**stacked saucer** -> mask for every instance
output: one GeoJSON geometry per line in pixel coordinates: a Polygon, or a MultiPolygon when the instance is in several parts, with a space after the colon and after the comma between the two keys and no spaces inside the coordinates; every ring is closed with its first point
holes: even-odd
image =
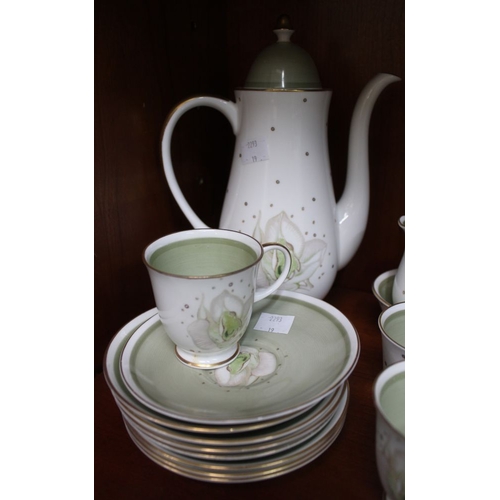
{"type": "Polygon", "coordinates": [[[353,326],[341,312],[323,301],[297,293],[282,291],[255,304],[251,322],[242,340],[241,353],[231,365],[213,370],[198,370],[183,365],[176,358],[173,345],[163,329],[155,309],[145,312],[123,327],[112,340],[106,352],[104,370],[107,383],[121,412],[129,436],[143,453],[162,467],[191,478],[211,482],[234,483],[257,481],[285,474],[305,465],[323,453],[335,440],[341,431],[347,415],[349,396],[348,378],[356,365],[359,355],[359,338],[353,326]],[[287,331],[279,333],[261,327],[263,316],[286,319],[287,331]]]}

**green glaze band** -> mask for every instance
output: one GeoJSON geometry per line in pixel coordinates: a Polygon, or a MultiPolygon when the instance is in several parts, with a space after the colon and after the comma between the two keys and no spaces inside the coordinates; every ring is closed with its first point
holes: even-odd
{"type": "Polygon", "coordinates": [[[230,274],[246,268],[254,264],[259,256],[251,248],[244,244],[230,239],[214,238],[196,238],[177,242],[167,245],[156,250],[149,259],[149,265],[160,272],[179,276],[200,277],[206,277],[230,274]]]}
{"type": "Polygon", "coordinates": [[[396,375],[387,381],[381,390],[380,399],[380,404],[383,411],[388,420],[393,427],[404,436],[405,434],[405,372],[396,375]]]}
{"type": "Polygon", "coordinates": [[[402,310],[390,315],[383,324],[383,328],[388,337],[390,338],[400,345],[405,347],[405,310],[402,310]]]}

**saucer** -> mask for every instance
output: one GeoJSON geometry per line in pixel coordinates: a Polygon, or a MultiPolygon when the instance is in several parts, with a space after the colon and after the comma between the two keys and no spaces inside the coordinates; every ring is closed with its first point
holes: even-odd
{"type": "Polygon", "coordinates": [[[314,419],[307,419],[298,426],[291,420],[289,425],[284,424],[277,430],[276,437],[273,433],[274,428],[270,428],[262,441],[258,435],[256,442],[249,441],[240,445],[236,444],[240,439],[231,441],[229,436],[225,443],[223,439],[220,446],[209,443],[210,439],[205,443],[192,444],[176,442],[167,438],[160,438],[147,432],[147,430],[138,426],[135,422],[124,415],[125,421],[150,445],[158,451],[169,453],[176,453],[185,457],[201,460],[206,463],[219,462],[240,462],[244,460],[252,460],[272,456],[299,445],[318,433],[326,426],[330,424],[333,418],[340,419],[343,407],[345,393],[348,389],[348,382],[343,387],[339,398],[335,403],[329,402],[314,419]]]}
{"type": "Polygon", "coordinates": [[[193,449],[198,451],[201,447],[213,449],[214,453],[225,453],[232,449],[236,454],[245,447],[267,444],[302,432],[320,420],[327,414],[336,410],[344,393],[347,389],[345,383],[331,395],[325,398],[302,414],[287,421],[259,429],[240,433],[211,434],[202,434],[195,432],[178,431],[154,424],[138,417],[127,410],[122,410],[122,414],[132,423],[134,427],[157,441],[177,447],[183,447],[187,450],[193,449]]]}
{"type": "Polygon", "coordinates": [[[282,423],[299,415],[309,410],[308,407],[277,418],[263,421],[256,421],[238,425],[205,425],[173,419],[158,413],[145,406],[134,398],[125,385],[121,377],[119,363],[123,349],[134,332],[146,321],[157,313],[157,308],[152,308],[131,320],[116,333],[109,344],[104,357],[103,370],[106,382],[120,411],[125,412],[167,431],[171,429],[181,432],[194,433],[201,435],[213,435],[236,434],[254,431],[282,423]]]}
{"type": "Polygon", "coordinates": [[[120,371],[123,382],[136,400],[155,412],[175,420],[214,425],[237,425],[274,419],[308,408],[333,393],[350,375],[358,360],[360,347],[358,334],[348,319],[337,309],[321,300],[294,292],[280,291],[255,304],[250,324],[241,341],[242,346],[257,359],[257,369],[242,380],[248,385],[240,385],[225,372],[219,376],[218,370],[202,371],[183,366],[176,358],[174,345],[164,331],[157,314],[145,322],[130,336],[120,357],[120,371]],[[278,333],[254,329],[264,313],[277,318],[293,318],[289,333],[278,333]],[[261,370],[258,364],[274,358],[271,372],[261,370]]]}
{"type": "Polygon", "coordinates": [[[167,430],[146,424],[124,412],[123,415],[129,424],[151,441],[156,443],[158,447],[165,446],[180,453],[188,455],[209,455],[213,458],[225,459],[236,460],[244,454],[259,453],[271,453],[278,447],[313,432],[328,420],[338,408],[347,389],[347,382],[331,396],[327,397],[310,410],[302,415],[283,423],[259,430],[231,435],[225,434],[215,436],[167,430]]]}
{"type": "Polygon", "coordinates": [[[382,311],[393,305],[392,294],[392,290],[395,277],[397,270],[398,269],[394,269],[383,273],[376,278],[372,286],[372,291],[375,296],[379,302],[382,311]]]}
{"type": "Polygon", "coordinates": [[[163,450],[155,446],[141,436],[134,427],[125,422],[126,427],[130,437],[139,449],[149,458],[161,466],[176,473],[192,479],[216,483],[244,483],[264,480],[283,475],[306,465],[326,451],[338,437],[345,422],[349,399],[349,389],[347,383],[347,388],[337,409],[326,425],[320,430],[307,438],[304,442],[272,456],[234,462],[225,462],[214,460],[206,460],[189,457],[176,452],[163,450]]]}

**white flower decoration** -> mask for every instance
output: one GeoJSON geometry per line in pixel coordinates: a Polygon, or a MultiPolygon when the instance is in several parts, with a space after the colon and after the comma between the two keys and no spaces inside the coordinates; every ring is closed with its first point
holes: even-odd
{"type": "Polygon", "coordinates": [[[272,353],[265,351],[260,351],[254,348],[246,346],[242,346],[240,352],[235,360],[227,366],[216,370],[214,372],[217,383],[221,386],[247,386],[253,383],[260,377],[272,374],[276,370],[277,364],[276,357],[272,353]]]}
{"type": "Polygon", "coordinates": [[[203,304],[203,300],[198,312],[198,319],[189,325],[187,330],[197,347],[204,350],[211,350],[233,344],[243,335],[250,319],[250,310],[252,303],[250,299],[244,302],[239,298],[231,294],[226,290],[212,300],[208,309],[203,304]]]}
{"type": "MultiPolygon", "coordinates": [[[[288,217],[284,211],[267,221],[264,233],[260,228],[258,223],[253,235],[257,239],[262,242],[277,242],[287,247],[292,255],[292,262],[288,278],[281,288],[288,290],[312,289],[314,285],[310,282],[310,279],[322,263],[327,246],[325,241],[318,239],[306,241],[299,229],[288,217]]],[[[258,286],[262,287],[267,286],[276,280],[280,274],[284,263],[284,259],[281,252],[271,251],[265,254],[259,269],[258,286]]]]}

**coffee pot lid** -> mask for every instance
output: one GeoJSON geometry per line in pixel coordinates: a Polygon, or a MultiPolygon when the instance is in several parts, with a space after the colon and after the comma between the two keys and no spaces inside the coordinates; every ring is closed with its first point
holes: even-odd
{"type": "Polygon", "coordinates": [[[294,32],[291,28],[290,18],[286,15],[279,16],[277,29],[273,30],[279,40],[265,49],[258,55],[251,68],[246,80],[244,88],[249,89],[278,89],[289,90],[300,89],[309,90],[322,88],[317,69],[314,62],[308,53],[303,49],[289,40],[294,32]]]}

